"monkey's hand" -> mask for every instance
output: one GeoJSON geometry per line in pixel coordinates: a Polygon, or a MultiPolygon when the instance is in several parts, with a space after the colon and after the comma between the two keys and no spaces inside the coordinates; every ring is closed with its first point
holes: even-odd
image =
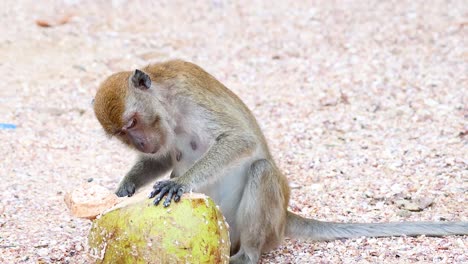
{"type": "Polygon", "coordinates": [[[163,207],[168,207],[170,204],[173,197],[175,202],[179,202],[181,197],[186,191],[187,189],[185,185],[176,182],[176,180],[167,180],[165,181],[161,181],[156,183],[153,187],[153,191],[149,194],[149,198],[153,198],[155,197],[154,201],[154,205],[158,205],[160,201],[161,201],[165,194],[167,194],[167,196],[163,204],[165,206],[163,207]]]}
{"type": "Polygon", "coordinates": [[[122,197],[126,196],[130,197],[135,193],[136,187],[135,183],[134,183],[130,181],[125,181],[121,183],[116,192],[115,192],[118,197],[122,197]]]}

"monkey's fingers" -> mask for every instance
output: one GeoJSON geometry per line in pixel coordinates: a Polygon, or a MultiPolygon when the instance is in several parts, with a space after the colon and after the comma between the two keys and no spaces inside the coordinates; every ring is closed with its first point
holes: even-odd
{"type": "Polygon", "coordinates": [[[170,205],[172,198],[174,194],[177,190],[174,185],[169,191],[167,195],[166,199],[163,204],[164,207],[168,207],[170,205]]]}
{"type": "Polygon", "coordinates": [[[160,192],[160,188],[156,188],[152,190],[148,196],[148,198],[153,198],[160,192]]]}
{"type": "Polygon", "coordinates": [[[148,196],[148,198],[154,198],[162,189],[165,186],[170,182],[166,181],[159,181],[154,184],[153,189],[148,196]]]}
{"type": "Polygon", "coordinates": [[[132,184],[127,185],[126,190],[128,194],[128,197],[134,196],[133,195],[135,192],[135,188],[136,190],[135,184],[132,183],[132,184]]]}
{"type": "Polygon", "coordinates": [[[116,195],[120,197],[122,197],[126,196],[130,197],[135,193],[136,187],[134,183],[132,182],[126,182],[121,184],[116,192],[116,195]]]}
{"type": "Polygon", "coordinates": [[[166,185],[168,186],[163,187],[159,193],[156,197],[153,203],[154,205],[158,205],[159,203],[167,192],[170,190],[171,186],[170,185],[166,185]]]}
{"type": "Polygon", "coordinates": [[[177,194],[176,192],[174,199],[175,202],[179,202],[181,197],[185,191],[184,191],[183,187],[181,187],[177,190],[177,194]]]}
{"type": "Polygon", "coordinates": [[[165,184],[166,186],[168,181],[160,181],[156,182],[153,186],[153,189],[155,189],[163,187],[165,184]]]}

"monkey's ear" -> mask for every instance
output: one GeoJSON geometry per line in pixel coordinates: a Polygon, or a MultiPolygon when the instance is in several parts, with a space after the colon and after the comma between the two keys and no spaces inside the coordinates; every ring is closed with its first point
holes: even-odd
{"type": "Polygon", "coordinates": [[[134,87],[144,90],[149,89],[151,86],[151,80],[149,76],[145,73],[144,72],[137,69],[136,69],[133,74],[131,78],[131,83],[132,83],[134,87]]]}

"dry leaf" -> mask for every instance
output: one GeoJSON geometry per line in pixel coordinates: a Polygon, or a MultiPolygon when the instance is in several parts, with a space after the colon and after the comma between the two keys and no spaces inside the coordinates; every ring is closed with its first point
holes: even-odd
{"type": "Polygon", "coordinates": [[[36,20],[36,24],[41,27],[50,27],[57,26],[65,24],[69,22],[73,16],[74,15],[68,14],[67,14],[58,18],[54,18],[40,19],[36,20]]]}

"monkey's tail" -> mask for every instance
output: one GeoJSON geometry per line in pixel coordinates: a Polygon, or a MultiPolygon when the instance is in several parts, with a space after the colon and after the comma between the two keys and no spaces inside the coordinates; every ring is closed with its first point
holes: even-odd
{"type": "Polygon", "coordinates": [[[343,238],[376,237],[403,236],[401,235],[412,236],[422,235],[431,236],[460,235],[468,235],[468,222],[400,222],[378,223],[346,223],[326,222],[305,218],[288,211],[286,230],[286,236],[293,238],[304,238],[318,241],[342,239],[343,238]]]}

